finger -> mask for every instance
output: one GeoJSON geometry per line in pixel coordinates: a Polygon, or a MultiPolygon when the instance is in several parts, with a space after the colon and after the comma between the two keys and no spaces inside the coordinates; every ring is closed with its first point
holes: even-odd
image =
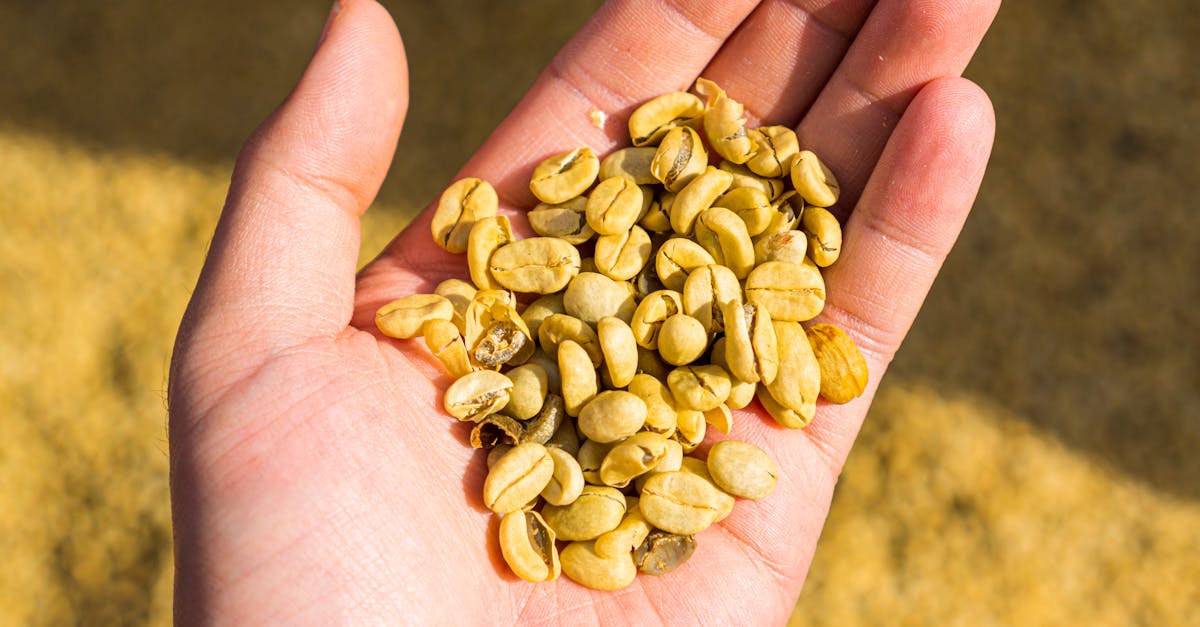
{"type": "MultiPolygon", "coordinates": [[[[709,0],[686,2],[679,0],[611,0],[573,37],[541,74],[531,89],[455,177],[473,176],[489,181],[497,190],[504,212],[514,219],[516,231],[523,227],[523,211],[537,204],[527,185],[534,166],[551,154],[586,145],[599,154],[628,143],[627,116],[637,104],[668,91],[686,89],[757,2],[753,0],[709,0]],[[588,114],[593,109],[608,115],[603,130],[592,125],[588,114]]],[[[426,276],[442,276],[462,260],[429,243],[431,213],[428,209],[403,232],[360,277],[360,300],[365,310],[398,293],[407,280],[399,275],[410,271],[426,276]]]]}
{"type": "Polygon", "coordinates": [[[819,0],[765,0],[745,21],[701,74],[716,82],[744,106],[752,125],[768,124],[794,127],[815,99],[845,54],[874,5],[874,0],[852,0],[844,2],[831,2],[819,0]]]}
{"type": "Polygon", "coordinates": [[[407,73],[402,45],[395,25],[386,11],[373,0],[342,0],[335,5],[315,54],[292,93],[253,135],[239,155],[229,194],[185,322],[186,336],[201,337],[217,356],[237,354],[240,361],[250,365],[256,355],[308,338],[333,335],[344,329],[350,318],[359,241],[359,217],[373,199],[389,166],[407,105],[407,73]]]}
{"type": "Polygon", "coordinates": [[[801,147],[812,150],[827,162],[841,183],[840,218],[856,203],[889,136],[915,94],[929,81],[939,77],[960,75],[977,47],[998,9],[999,0],[882,0],[871,13],[848,52],[822,92],[797,128],[801,147]]]}

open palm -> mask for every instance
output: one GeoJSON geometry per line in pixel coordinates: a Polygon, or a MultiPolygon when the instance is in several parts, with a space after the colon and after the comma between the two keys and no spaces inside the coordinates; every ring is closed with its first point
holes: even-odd
{"type": "Polygon", "coordinates": [[[253,137],[241,155],[208,259],[179,334],[170,380],[170,434],[177,561],[176,614],[181,621],[458,624],[535,622],[760,624],[785,621],[803,583],[836,481],[881,376],[904,336],[973,202],[989,154],[993,128],[991,106],[981,90],[959,76],[996,11],[998,0],[710,0],[612,0],[575,36],[460,174],[492,181],[509,216],[535,204],[526,184],[533,166],[550,154],[584,144],[601,154],[627,142],[624,120],[635,105],[666,91],[687,89],[700,74],[714,80],[745,105],[751,122],[793,125],[802,145],[826,160],[843,185],[838,213],[846,225],[842,260],[827,271],[828,301],[822,318],[846,328],[868,357],[872,380],[864,397],[844,406],[823,405],[806,431],[782,430],[758,411],[736,411],[734,435],[768,450],[781,468],[777,490],[763,502],[740,502],[731,517],[699,536],[694,559],[666,577],[642,577],[618,592],[593,592],[566,580],[534,585],[514,578],[498,555],[495,518],[481,503],[484,457],[464,445],[466,429],[440,411],[440,391],[449,382],[421,343],[386,339],[374,329],[373,314],[380,304],[465,273],[465,262],[431,243],[428,210],[356,277],[360,216],[374,198],[389,165],[408,102],[404,51],[389,14],[371,0],[341,0],[311,64],[294,92],[253,137]],[[604,130],[588,123],[592,109],[610,114],[604,130]]]}

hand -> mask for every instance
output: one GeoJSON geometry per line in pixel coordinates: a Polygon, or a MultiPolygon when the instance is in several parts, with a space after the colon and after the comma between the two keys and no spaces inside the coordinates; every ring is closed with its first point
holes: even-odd
{"type": "Polygon", "coordinates": [[[735,435],[768,450],[782,470],[777,490],[762,502],[740,502],[730,518],[698,537],[698,552],[688,564],[666,577],[642,576],[622,592],[593,592],[562,578],[549,585],[517,581],[498,555],[495,517],[481,505],[484,456],[464,445],[465,429],[440,411],[440,391],[449,382],[421,343],[383,338],[372,324],[375,308],[396,297],[433,288],[444,277],[465,275],[465,262],[431,243],[428,210],[356,277],[360,216],[372,201],[390,163],[408,102],[404,49],[389,14],[372,0],[341,0],[298,87],[245,146],[199,282],[180,330],[170,377],[170,435],[177,563],[176,610],[179,621],[457,624],[543,622],[762,624],[786,620],[803,583],[836,481],[880,378],[903,338],[973,203],[989,154],[994,122],[989,101],[979,88],[959,76],[995,13],[999,0],[757,1],[614,0],[606,5],[559,54],[526,96],[459,174],[492,181],[507,212],[535,204],[526,184],[533,166],[550,153],[585,144],[601,154],[628,142],[623,121],[636,104],[667,91],[688,89],[699,74],[714,80],[745,105],[752,121],[795,125],[802,145],[818,153],[841,180],[845,246],[840,261],[827,272],[828,301],[822,317],[847,329],[868,358],[872,379],[865,396],[844,406],[823,405],[807,430],[782,430],[758,411],[737,412],[735,435]],[[604,131],[587,123],[592,107],[611,114],[604,131]]]}

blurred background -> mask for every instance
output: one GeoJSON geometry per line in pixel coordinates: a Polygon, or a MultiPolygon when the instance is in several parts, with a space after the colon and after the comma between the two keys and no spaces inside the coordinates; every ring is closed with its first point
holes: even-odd
{"type": "MultiPolygon", "coordinates": [[[[966,73],[992,94],[999,129],[991,166],[974,212],[900,355],[889,373],[843,474],[808,583],[792,621],[799,624],[1200,624],[1200,211],[1195,184],[1200,178],[1200,12],[1185,0],[1010,0],[966,73]]],[[[328,8],[327,1],[8,0],[0,7],[0,181],[0,412],[0,625],[168,623],[172,570],[164,390],[174,332],[199,270],[240,143],[287,93],[308,59],[328,8]]],[[[598,1],[385,0],[406,38],[413,100],[392,172],[364,224],[365,261],[440,189],[517,100],[558,47],[586,20],[598,1]]]]}

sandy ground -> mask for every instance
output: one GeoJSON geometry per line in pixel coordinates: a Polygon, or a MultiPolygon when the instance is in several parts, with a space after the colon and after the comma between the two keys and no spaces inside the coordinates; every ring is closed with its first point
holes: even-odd
{"type": "MultiPolygon", "coordinates": [[[[842,478],[807,587],[797,605],[794,624],[1200,624],[1200,328],[1200,215],[1194,191],[1200,142],[1199,14],[1184,0],[1012,1],[1006,4],[968,74],[991,92],[1000,126],[992,166],[972,217],[882,390],[842,478]]],[[[99,4],[46,0],[0,3],[0,177],[0,408],[0,624],[164,624],[169,621],[172,568],[163,390],[174,331],[198,271],[239,143],[285,94],[306,61],[327,8],[323,2],[113,0],[99,4]]],[[[439,190],[596,3],[544,0],[504,3],[389,1],[408,43],[414,99],[393,172],[364,225],[365,260],[439,190]]]]}

